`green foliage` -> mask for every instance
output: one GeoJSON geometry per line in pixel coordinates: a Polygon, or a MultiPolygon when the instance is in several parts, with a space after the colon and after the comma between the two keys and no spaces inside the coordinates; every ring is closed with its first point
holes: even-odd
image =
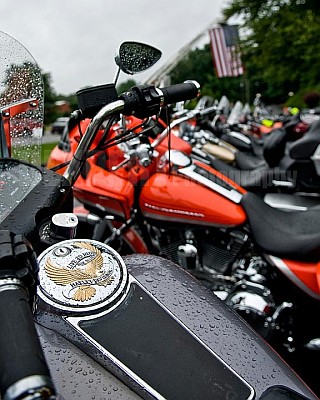
{"type": "Polygon", "coordinates": [[[51,143],[42,143],[41,148],[41,164],[45,166],[51,153],[53,149],[57,144],[57,142],[53,142],[51,143]]]}
{"type": "Polygon", "coordinates": [[[230,101],[239,100],[239,99],[245,101],[244,82],[243,78],[227,78],[221,79],[217,78],[215,74],[210,45],[208,44],[201,49],[196,49],[188,54],[184,59],[180,61],[170,75],[172,85],[173,84],[180,83],[186,80],[191,79],[196,80],[201,86],[201,94],[210,96],[216,99],[220,99],[222,95],[227,95],[230,101]]]}
{"type": "Polygon", "coordinates": [[[314,90],[320,82],[320,71],[318,67],[320,60],[320,45],[318,37],[320,18],[319,8],[315,0],[261,0],[257,1],[247,0],[232,0],[224,11],[224,16],[228,18],[238,16],[242,17],[246,34],[242,44],[243,60],[245,64],[248,78],[252,80],[259,80],[264,89],[263,94],[264,98],[269,101],[286,102],[289,92],[302,93],[308,90],[314,90]]]}
{"type": "Polygon", "coordinates": [[[52,78],[50,73],[42,73],[42,75],[44,86],[44,123],[46,127],[56,120],[56,118],[63,116],[69,116],[70,113],[78,108],[76,94],[69,95],[57,94],[52,86],[52,78]],[[61,110],[56,106],[56,102],[62,100],[66,101],[70,105],[70,111],[65,111],[61,110]]]}
{"type": "Polygon", "coordinates": [[[201,85],[203,95],[209,95],[217,99],[224,94],[232,101],[236,100],[247,101],[245,94],[249,95],[251,102],[257,92],[262,93],[264,103],[290,103],[294,101],[302,107],[302,97],[306,92],[318,90],[320,83],[320,43],[318,36],[320,21],[320,8],[317,0],[229,0],[223,12],[226,21],[232,17],[240,18],[241,45],[242,59],[245,66],[245,76],[241,78],[224,78],[218,79],[215,74],[209,45],[191,52],[177,66],[171,73],[172,83],[177,83],[187,79],[196,79],[201,85]],[[288,97],[289,92],[295,93],[293,97],[288,97]]]}
{"type": "Polygon", "coordinates": [[[128,90],[132,87],[137,85],[137,82],[135,80],[131,79],[128,80],[119,84],[116,89],[119,94],[123,93],[128,90]]]}
{"type": "Polygon", "coordinates": [[[57,96],[54,90],[51,85],[51,78],[52,80],[50,73],[42,73],[44,88],[44,125],[48,125],[54,121],[58,116],[58,114],[55,108],[55,101],[57,100],[57,96]]]}
{"type": "MultiPolygon", "coordinates": [[[[320,43],[318,34],[320,23],[320,9],[318,0],[228,0],[224,9],[223,14],[226,22],[231,18],[235,17],[241,20],[240,30],[242,59],[245,66],[245,76],[237,78],[217,78],[214,70],[211,52],[209,44],[200,49],[193,50],[181,61],[170,74],[172,84],[182,82],[187,79],[194,79],[200,83],[202,94],[218,99],[225,95],[232,101],[240,100],[244,102],[248,100],[252,101],[257,92],[262,93],[264,103],[280,103],[291,105],[303,106],[303,95],[309,91],[320,91],[320,43]],[[294,96],[288,98],[288,92],[293,92],[294,96]]],[[[56,100],[66,99],[70,104],[72,110],[77,108],[76,96],[69,96],[57,95],[51,87],[51,75],[47,73],[43,75],[45,87],[45,123],[49,124],[58,116],[54,104],[56,100]]],[[[116,86],[119,94],[129,89],[137,84],[136,80],[131,79],[116,86]]]]}

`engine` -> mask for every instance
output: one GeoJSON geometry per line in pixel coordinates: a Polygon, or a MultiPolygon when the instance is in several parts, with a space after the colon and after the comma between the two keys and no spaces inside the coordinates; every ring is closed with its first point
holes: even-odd
{"type": "Polygon", "coordinates": [[[261,336],[270,341],[276,341],[288,349],[294,347],[292,339],[292,320],[291,316],[293,305],[289,302],[282,301],[273,294],[277,292],[273,284],[275,277],[266,262],[259,256],[251,255],[251,243],[244,231],[223,231],[215,229],[201,229],[192,227],[188,229],[160,228],[154,225],[149,227],[149,232],[152,243],[162,257],[168,258],[186,269],[222,300],[226,303],[246,320],[261,336]]]}
{"type": "Polygon", "coordinates": [[[231,267],[246,245],[247,237],[242,231],[224,231],[210,228],[206,229],[196,227],[192,227],[183,229],[175,228],[161,228],[151,224],[148,231],[153,245],[162,257],[167,258],[180,265],[184,268],[205,275],[227,274],[231,272],[231,267]]]}

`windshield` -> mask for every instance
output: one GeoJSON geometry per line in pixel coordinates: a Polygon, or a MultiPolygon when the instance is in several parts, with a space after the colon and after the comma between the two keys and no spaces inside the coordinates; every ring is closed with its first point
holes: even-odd
{"type": "Polygon", "coordinates": [[[41,139],[43,131],[43,84],[41,72],[36,62],[31,55],[22,44],[10,36],[0,31],[0,49],[1,53],[0,66],[0,101],[1,119],[0,142],[0,158],[10,157],[22,160],[39,165],[41,164],[41,139]]]}
{"type": "Polygon", "coordinates": [[[230,109],[230,103],[228,99],[225,95],[223,95],[220,100],[217,107],[222,113],[224,115],[229,115],[230,109]]]}
{"type": "Polygon", "coordinates": [[[227,120],[227,122],[229,125],[233,125],[238,123],[239,121],[239,117],[242,115],[243,105],[240,101],[237,101],[233,107],[231,111],[227,120]]]}

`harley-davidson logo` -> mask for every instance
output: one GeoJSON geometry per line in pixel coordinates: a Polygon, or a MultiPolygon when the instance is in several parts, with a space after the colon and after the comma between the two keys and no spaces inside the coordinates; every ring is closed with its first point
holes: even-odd
{"type": "Polygon", "coordinates": [[[108,272],[103,271],[103,258],[101,254],[101,251],[91,244],[84,242],[80,242],[72,245],[81,249],[86,249],[90,251],[78,255],[71,261],[67,268],[61,267],[54,263],[49,256],[46,261],[45,268],[48,277],[58,285],[71,286],[70,293],[71,297],[75,300],[84,301],[91,299],[96,293],[95,285],[101,285],[106,286],[111,283],[114,279],[112,275],[113,270],[110,268],[108,272]]]}
{"type": "Polygon", "coordinates": [[[196,212],[189,211],[185,210],[177,209],[162,207],[155,206],[148,203],[144,203],[144,206],[153,210],[169,213],[174,214],[184,215],[194,217],[204,218],[204,214],[196,212]]]}
{"type": "Polygon", "coordinates": [[[40,288],[51,300],[69,306],[90,305],[105,301],[106,299],[114,297],[118,289],[125,286],[127,275],[122,259],[119,255],[107,246],[101,243],[87,240],[72,240],[62,242],[54,246],[40,255],[39,259],[40,273],[40,288]]]}

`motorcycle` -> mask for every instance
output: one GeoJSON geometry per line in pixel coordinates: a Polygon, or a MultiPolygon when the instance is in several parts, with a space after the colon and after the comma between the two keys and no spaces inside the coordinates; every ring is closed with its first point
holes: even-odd
{"type": "MultiPolygon", "coordinates": [[[[238,131],[232,131],[216,136],[215,124],[216,118],[212,122],[206,117],[214,112],[215,107],[191,110],[173,121],[174,132],[192,145],[192,157],[208,164],[230,178],[245,189],[259,194],[263,197],[270,192],[281,194],[303,192],[308,196],[307,202],[312,203],[317,194],[320,183],[319,176],[315,161],[317,152],[319,125],[319,114],[304,110],[283,122],[283,127],[275,129],[264,135],[262,140],[240,132],[240,124],[238,131]],[[191,125],[190,121],[195,121],[191,125]]],[[[240,108],[235,105],[233,109],[238,109],[238,112],[231,112],[233,119],[238,119],[240,108]]],[[[277,197],[289,197],[278,195],[277,197]]],[[[320,202],[315,200],[315,204],[320,202]]]]}
{"type": "MultiPolygon", "coordinates": [[[[1,89],[1,142],[0,285],[0,383],[1,399],[86,399],[90,398],[135,399],[193,398],[238,399],[317,399],[315,395],[278,355],[236,314],[204,288],[187,273],[171,262],[152,255],[133,255],[123,258],[108,245],[89,239],[76,239],[77,218],[73,212],[73,184],[81,173],[81,168],[101,125],[123,113],[130,115],[136,112],[147,116],[163,103],[195,97],[199,87],[191,82],[172,87],[157,89],[152,86],[139,86],[110,101],[110,93],[101,94],[101,87],[91,88],[86,104],[99,110],[90,123],[64,175],[60,175],[39,165],[34,157],[39,154],[39,139],[42,128],[43,95],[41,73],[34,59],[18,41],[0,32],[0,47],[3,55],[1,72],[5,75],[1,89]],[[25,123],[17,128],[16,121],[25,123]]],[[[150,48],[131,43],[131,54],[127,66],[134,61],[136,68],[144,69],[146,59],[150,60],[150,48]]]]}
{"type": "Polygon", "coordinates": [[[318,116],[301,112],[286,122],[282,128],[273,131],[265,136],[260,148],[256,153],[242,152],[237,152],[235,156],[236,162],[236,166],[229,166],[217,159],[210,159],[213,167],[233,178],[239,184],[249,190],[262,193],[273,191],[274,192],[290,193],[303,192],[310,196],[317,195],[320,183],[319,172],[317,166],[318,147],[320,143],[318,136],[320,127],[318,116]],[[269,185],[265,185],[265,180],[269,180],[269,185]]]}
{"type": "MultiPolygon", "coordinates": [[[[77,231],[80,238],[90,234],[92,238],[110,245],[123,255],[134,253],[149,253],[164,257],[178,264],[190,273],[241,316],[289,362],[308,381],[317,386],[317,380],[309,363],[300,361],[318,357],[320,332],[313,318],[319,308],[320,291],[318,284],[320,237],[318,229],[319,219],[319,207],[312,207],[302,212],[295,211],[289,212],[273,208],[256,195],[248,191],[210,166],[194,159],[181,151],[168,149],[170,138],[168,127],[155,136],[147,120],[138,133],[123,129],[117,124],[110,125],[109,135],[101,141],[102,133],[92,148],[94,156],[83,161],[83,167],[73,186],[76,197],[84,207],[80,216],[85,229],[77,231]],[[118,138],[121,142],[110,151],[110,143],[114,143],[118,138]],[[123,143],[125,137],[131,139],[123,143]]],[[[57,146],[52,155],[51,162],[56,158],[83,160],[83,155],[77,155],[78,149],[76,141],[67,152],[57,146]]],[[[156,114],[147,115],[134,114],[140,119],[156,114]]],[[[82,141],[87,137],[89,125],[82,141]]]]}
{"type": "MultiPolygon", "coordinates": [[[[277,197],[288,198],[287,193],[307,192],[294,200],[299,204],[302,200],[308,204],[319,204],[319,199],[315,199],[320,183],[314,159],[319,128],[319,115],[313,110],[303,110],[297,114],[286,118],[281,128],[275,129],[264,135],[262,139],[257,139],[253,134],[244,133],[244,125],[239,122],[243,107],[238,101],[229,115],[228,122],[224,124],[224,128],[220,127],[221,134],[217,134],[216,123],[220,116],[221,105],[197,107],[193,110],[181,110],[175,115],[169,127],[171,134],[183,138],[192,148],[183,150],[196,159],[212,166],[244,188],[264,196],[270,192],[277,193],[277,197]],[[211,123],[210,119],[211,115],[215,115],[211,123]]],[[[181,150],[176,142],[170,147],[181,150]]]]}

